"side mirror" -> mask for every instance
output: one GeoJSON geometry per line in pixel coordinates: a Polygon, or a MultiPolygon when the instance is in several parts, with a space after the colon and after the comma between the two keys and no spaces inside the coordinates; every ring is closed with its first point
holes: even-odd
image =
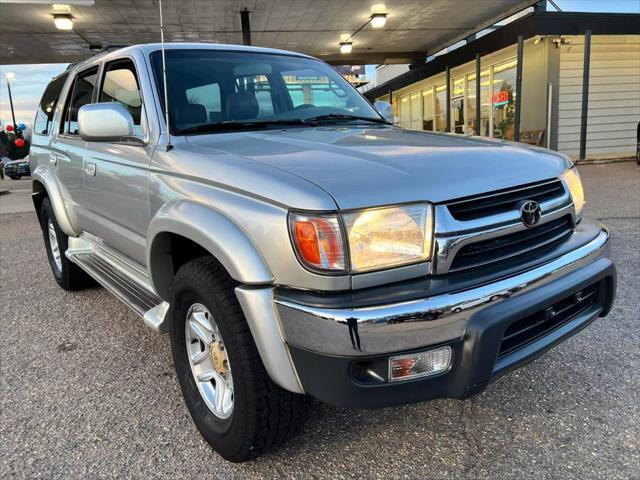
{"type": "Polygon", "coordinates": [[[393,109],[391,104],[387,102],[383,101],[377,101],[374,103],[374,107],[379,114],[386,120],[391,123],[394,123],[393,109]]]}
{"type": "Polygon", "coordinates": [[[88,104],[81,107],[78,112],[78,122],[80,137],[86,141],[93,142],[127,142],[137,139],[134,135],[134,124],[132,116],[122,105],[115,103],[97,103],[95,104],[88,104]]]}

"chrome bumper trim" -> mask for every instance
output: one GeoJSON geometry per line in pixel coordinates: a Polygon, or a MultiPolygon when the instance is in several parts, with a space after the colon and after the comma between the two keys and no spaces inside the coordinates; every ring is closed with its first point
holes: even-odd
{"type": "Polygon", "coordinates": [[[437,344],[463,337],[470,316],[479,310],[509,297],[520,295],[578,269],[608,254],[609,231],[603,226],[596,238],[586,244],[547,263],[507,278],[471,289],[402,303],[363,308],[347,309],[316,308],[276,298],[275,304],[286,341],[290,345],[326,354],[356,356],[390,353],[437,344]]]}

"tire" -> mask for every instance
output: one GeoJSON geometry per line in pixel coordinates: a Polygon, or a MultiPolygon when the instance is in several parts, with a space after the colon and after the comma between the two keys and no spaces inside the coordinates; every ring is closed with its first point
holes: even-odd
{"type": "Polygon", "coordinates": [[[22,178],[21,177],[20,175],[9,175],[10,178],[14,180],[18,180],[22,178]]]}
{"type": "MultiPolygon", "coordinates": [[[[264,368],[249,328],[234,292],[235,283],[220,264],[213,257],[202,257],[187,263],[178,270],[175,281],[170,333],[174,363],[184,399],[194,423],[206,441],[227,461],[240,462],[254,458],[278,446],[298,432],[303,426],[308,397],[289,392],[274,384],[264,368]],[[193,339],[191,329],[187,330],[197,315],[208,319],[213,332],[213,342],[207,345],[198,338],[193,339]],[[220,379],[228,393],[230,386],[232,395],[219,403],[223,406],[217,414],[207,403],[207,396],[202,393],[203,389],[216,389],[220,379]],[[205,355],[206,367],[197,366],[199,372],[211,368],[216,370],[214,379],[208,382],[197,382],[191,359],[199,355],[205,355]],[[211,352],[220,348],[218,342],[223,343],[226,362],[216,364],[211,352]],[[229,403],[231,398],[231,412],[223,410],[229,403]]],[[[205,379],[209,375],[200,373],[205,379]]]]}
{"type": "Polygon", "coordinates": [[[73,291],[96,285],[95,281],[87,274],[76,265],[66,258],[65,253],[68,247],[68,237],[60,228],[57,221],[49,198],[44,198],[41,207],[41,226],[47,255],[52,272],[57,283],[65,290],[73,291]],[[54,238],[57,243],[57,249],[52,245],[54,238]]]}

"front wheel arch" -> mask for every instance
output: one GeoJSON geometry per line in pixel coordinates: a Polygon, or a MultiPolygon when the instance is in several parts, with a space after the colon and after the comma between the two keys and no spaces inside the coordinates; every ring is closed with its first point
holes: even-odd
{"type": "Polygon", "coordinates": [[[259,251],[241,228],[224,214],[205,205],[184,201],[168,204],[160,209],[152,221],[148,232],[147,263],[155,291],[163,300],[172,301],[172,287],[177,269],[187,261],[200,256],[210,255],[218,261],[235,281],[245,284],[269,284],[273,282],[273,276],[259,251]],[[188,250],[190,254],[184,255],[177,247],[188,250]]]}

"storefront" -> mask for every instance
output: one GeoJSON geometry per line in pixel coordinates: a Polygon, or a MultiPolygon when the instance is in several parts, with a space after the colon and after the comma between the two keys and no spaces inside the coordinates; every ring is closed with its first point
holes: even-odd
{"type": "Polygon", "coordinates": [[[591,30],[588,70],[589,78],[585,123],[586,159],[615,158],[635,155],[637,126],[640,121],[640,15],[622,14],[565,14],[535,13],[373,88],[364,94],[372,100],[392,101],[397,124],[408,129],[478,135],[514,141],[518,131],[520,140],[559,150],[574,158],[580,157],[580,131],[582,127],[582,79],[584,71],[585,35],[570,35],[569,32],[591,30]],[[519,92],[517,35],[522,35],[522,76],[519,92]],[[480,116],[477,113],[476,91],[480,93],[480,116]],[[516,106],[519,94],[521,103],[519,121],[516,106]],[[480,71],[479,86],[475,78],[480,71]],[[476,58],[478,50],[485,53],[476,58]]]}

